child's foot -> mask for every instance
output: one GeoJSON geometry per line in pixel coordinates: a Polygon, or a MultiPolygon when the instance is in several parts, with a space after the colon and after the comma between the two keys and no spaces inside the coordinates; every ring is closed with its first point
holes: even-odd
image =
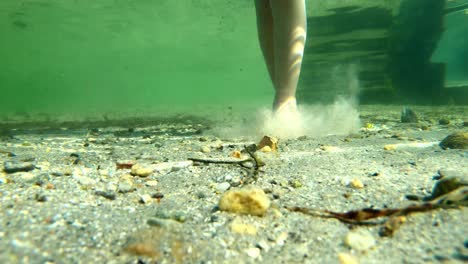
{"type": "Polygon", "coordinates": [[[274,109],[273,108],[274,112],[275,115],[290,114],[297,114],[297,106],[296,99],[294,98],[289,98],[283,102],[276,104],[275,102],[274,109]]]}
{"type": "Polygon", "coordinates": [[[268,120],[266,126],[269,133],[277,137],[282,138],[295,138],[304,135],[303,119],[298,110],[295,98],[290,98],[279,104],[278,103],[278,107],[274,107],[272,118],[268,120]]]}

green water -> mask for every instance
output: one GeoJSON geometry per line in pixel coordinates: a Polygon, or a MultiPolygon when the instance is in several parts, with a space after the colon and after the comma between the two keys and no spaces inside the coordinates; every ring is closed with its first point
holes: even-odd
{"type": "Polygon", "coordinates": [[[257,41],[254,6],[251,0],[222,1],[126,0],[2,0],[0,4],[0,83],[1,87],[0,112],[21,112],[76,113],[94,111],[132,111],[136,109],[151,109],[164,106],[173,108],[208,104],[223,105],[245,104],[255,102],[262,104],[269,103],[273,95],[257,41]]]}
{"type": "MultiPolygon", "coordinates": [[[[72,114],[141,112],[153,114],[164,108],[179,112],[195,113],[206,106],[235,106],[235,112],[244,106],[267,107],[271,104],[273,92],[257,40],[254,4],[252,0],[215,1],[209,0],[1,0],[0,8],[0,115],[31,113],[72,114]]],[[[468,83],[466,41],[468,14],[464,8],[468,0],[320,0],[307,0],[308,34],[302,72],[298,90],[299,101],[309,103],[334,101],[337,95],[345,94],[354,83],[361,102],[394,103],[468,103],[468,83]],[[444,85],[455,82],[460,89],[445,89],[444,85]],[[446,14],[455,6],[461,10],[446,14]],[[349,68],[356,69],[352,76],[348,73],[349,68]]]]}

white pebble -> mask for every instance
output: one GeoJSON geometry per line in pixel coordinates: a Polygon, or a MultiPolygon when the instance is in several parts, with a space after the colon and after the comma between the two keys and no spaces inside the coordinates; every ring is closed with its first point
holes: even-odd
{"type": "Polygon", "coordinates": [[[259,257],[261,252],[260,253],[260,249],[256,247],[254,247],[246,249],[246,252],[249,257],[250,255],[250,257],[255,259],[259,257]]]}
{"type": "Polygon", "coordinates": [[[352,230],[345,236],[344,241],[346,245],[353,249],[360,251],[364,251],[372,247],[376,244],[376,242],[372,234],[369,232],[365,230],[352,230]]]}

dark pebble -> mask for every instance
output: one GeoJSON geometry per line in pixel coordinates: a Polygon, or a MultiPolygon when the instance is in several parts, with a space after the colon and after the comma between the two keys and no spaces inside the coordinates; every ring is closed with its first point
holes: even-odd
{"type": "Polygon", "coordinates": [[[163,194],[159,192],[154,194],[153,193],[152,198],[159,199],[160,199],[164,197],[164,194],[163,194]]]}
{"type": "Polygon", "coordinates": [[[445,138],[439,144],[441,148],[445,149],[449,148],[450,149],[468,149],[468,132],[456,132],[449,135],[445,138]]]}
{"type": "Polygon", "coordinates": [[[110,200],[115,200],[116,198],[116,194],[114,192],[110,191],[96,191],[95,194],[99,196],[101,196],[110,200]]]}
{"type": "Polygon", "coordinates": [[[415,112],[409,108],[405,107],[402,111],[401,116],[401,122],[404,123],[416,123],[418,122],[418,118],[415,112]]]}
{"type": "Polygon", "coordinates": [[[419,196],[411,194],[407,194],[406,196],[405,194],[405,198],[411,201],[420,201],[421,199],[419,196]]]}
{"type": "Polygon", "coordinates": [[[450,124],[450,120],[446,118],[443,118],[439,120],[439,124],[442,125],[446,125],[450,124]]]}
{"type": "Polygon", "coordinates": [[[11,161],[5,161],[4,164],[4,170],[6,173],[25,172],[34,170],[36,167],[35,163],[31,162],[11,161]]]}
{"type": "Polygon", "coordinates": [[[43,202],[47,201],[47,197],[42,193],[37,193],[35,196],[35,200],[39,202],[43,202]]]}

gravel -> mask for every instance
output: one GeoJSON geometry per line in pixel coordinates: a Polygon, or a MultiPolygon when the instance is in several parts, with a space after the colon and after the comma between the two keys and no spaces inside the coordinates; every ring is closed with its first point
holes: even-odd
{"type": "Polygon", "coordinates": [[[91,131],[86,129],[48,130],[11,130],[8,137],[0,137],[0,164],[4,164],[0,177],[0,263],[301,263],[427,263],[443,261],[454,263],[467,261],[468,228],[466,207],[411,214],[392,236],[379,237],[380,225],[353,226],[334,219],[324,218],[288,211],[285,207],[299,206],[341,212],[364,208],[402,207],[415,203],[405,196],[429,197],[437,177],[446,174],[466,177],[468,173],[466,166],[467,152],[462,149],[443,149],[437,144],[449,134],[465,130],[463,112],[451,112],[449,125],[437,122],[448,114],[446,110],[438,112],[431,108],[411,107],[419,116],[419,123],[400,123],[401,108],[369,107],[360,110],[363,127],[352,135],[331,135],[278,141],[278,152],[258,153],[265,164],[254,181],[250,170],[234,164],[203,164],[187,160],[193,158],[233,160],[232,153],[262,138],[219,137],[207,130],[207,124],[177,120],[130,129],[121,127],[100,127],[91,131]],[[218,204],[223,194],[232,190],[252,187],[262,189],[272,204],[264,216],[241,215],[219,210],[218,204]],[[396,145],[386,151],[385,145],[396,145]]]}

